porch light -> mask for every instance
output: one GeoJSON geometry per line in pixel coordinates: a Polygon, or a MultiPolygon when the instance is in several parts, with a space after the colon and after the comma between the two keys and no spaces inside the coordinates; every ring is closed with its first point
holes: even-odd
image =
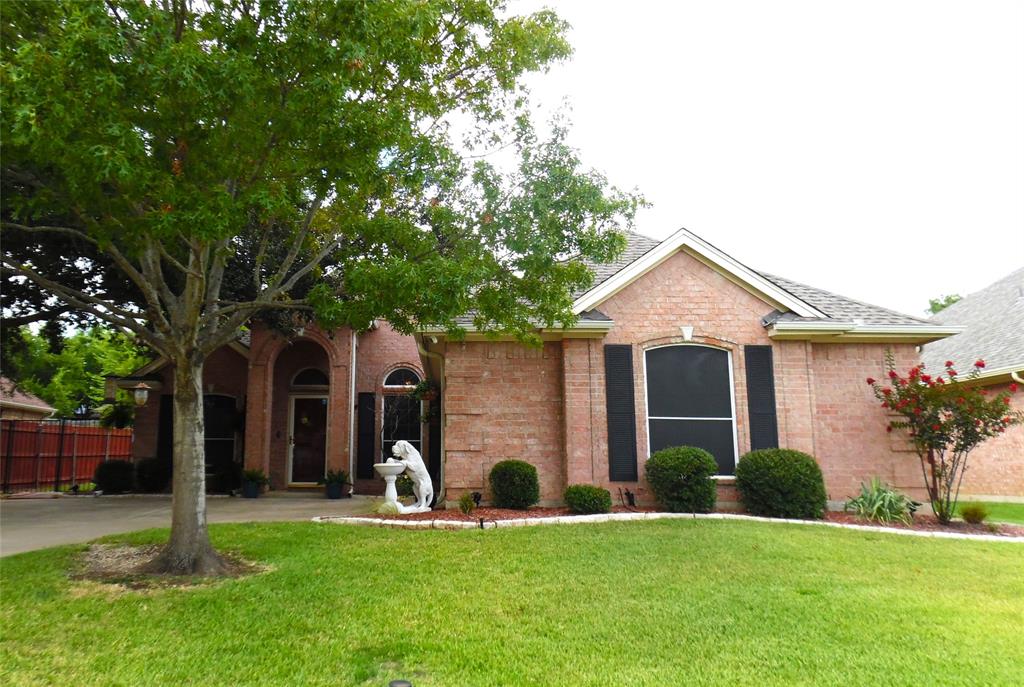
{"type": "Polygon", "coordinates": [[[149,392],[151,387],[141,381],[140,383],[131,388],[135,405],[140,407],[145,405],[147,403],[149,392]]]}

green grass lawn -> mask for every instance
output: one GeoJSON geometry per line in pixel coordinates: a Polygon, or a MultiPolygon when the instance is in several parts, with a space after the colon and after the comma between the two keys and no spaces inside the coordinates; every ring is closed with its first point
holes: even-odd
{"type": "MultiPolygon", "coordinates": [[[[270,572],[199,588],[113,594],[85,593],[65,573],[78,546],[47,550],[2,559],[0,682],[5,685],[381,685],[403,676],[417,687],[516,685],[807,685],[1024,684],[1024,545],[940,540],[812,527],[739,522],[663,521],[458,531],[405,531],[305,523],[212,526],[215,544],[272,567],[270,572]]],[[[114,539],[136,543],[158,542],[167,533],[151,531],[114,539]]]]}
{"type": "Polygon", "coordinates": [[[988,522],[1000,522],[1024,525],[1024,503],[992,502],[973,502],[963,501],[958,504],[958,513],[959,507],[968,503],[983,503],[989,510],[988,522]]]}

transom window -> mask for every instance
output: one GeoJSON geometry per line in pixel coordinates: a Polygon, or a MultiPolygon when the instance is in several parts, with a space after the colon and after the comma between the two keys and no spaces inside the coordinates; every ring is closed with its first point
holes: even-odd
{"type": "Polygon", "coordinates": [[[329,386],[329,379],[326,373],[321,370],[314,368],[307,368],[297,373],[293,379],[292,386],[321,387],[329,386]]]}
{"type": "Polygon", "coordinates": [[[720,475],[733,475],[735,471],[736,453],[731,362],[728,351],[699,345],[675,345],[651,349],[645,352],[649,443],[650,453],[673,446],[694,446],[705,449],[715,457],[720,475]]]}
{"type": "Polygon", "coordinates": [[[414,386],[420,382],[420,378],[416,372],[407,368],[397,368],[389,373],[385,379],[384,386],[389,387],[399,387],[414,386]]]}

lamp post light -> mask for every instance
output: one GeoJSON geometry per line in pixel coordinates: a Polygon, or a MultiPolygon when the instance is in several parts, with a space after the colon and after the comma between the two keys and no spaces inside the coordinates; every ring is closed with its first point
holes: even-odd
{"type": "Polygon", "coordinates": [[[133,397],[135,405],[140,407],[145,405],[147,403],[149,392],[151,387],[142,382],[130,388],[132,388],[133,397]]]}

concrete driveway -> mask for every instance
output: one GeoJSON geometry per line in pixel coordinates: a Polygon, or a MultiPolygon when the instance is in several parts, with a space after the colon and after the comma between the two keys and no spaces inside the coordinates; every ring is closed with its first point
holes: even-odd
{"type": "MultiPolygon", "coordinates": [[[[0,502],[0,556],[4,556],[58,545],[85,542],[101,536],[157,527],[169,527],[171,519],[171,497],[159,495],[141,496],[81,496],[40,499],[5,499],[0,502]]],[[[373,502],[368,496],[328,501],[319,491],[315,494],[290,493],[268,494],[256,499],[235,498],[215,496],[207,498],[207,517],[209,523],[264,521],[285,521],[306,520],[318,515],[347,515],[368,512],[373,502]]]]}

